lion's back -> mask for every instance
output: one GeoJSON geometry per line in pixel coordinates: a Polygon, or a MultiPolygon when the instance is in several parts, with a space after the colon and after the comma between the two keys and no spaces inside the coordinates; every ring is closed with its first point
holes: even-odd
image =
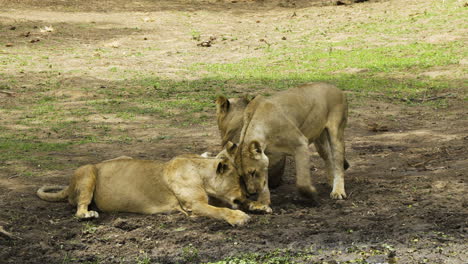
{"type": "Polygon", "coordinates": [[[94,200],[99,209],[103,211],[122,212],[150,213],[159,207],[165,210],[171,207],[175,200],[172,194],[168,189],[162,177],[165,164],[163,162],[128,159],[123,159],[97,164],[98,174],[94,195],[94,200]]]}

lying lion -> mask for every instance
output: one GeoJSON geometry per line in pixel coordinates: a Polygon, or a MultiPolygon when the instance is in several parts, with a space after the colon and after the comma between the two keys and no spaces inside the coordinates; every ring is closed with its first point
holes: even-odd
{"type": "Polygon", "coordinates": [[[68,187],[50,186],[44,186],[37,191],[37,195],[42,199],[48,201],[58,201],[67,199],[71,204],[77,206],[76,217],[83,219],[99,217],[97,212],[88,210],[89,205],[93,200],[100,211],[107,212],[129,212],[147,214],[152,214],[179,210],[188,216],[188,212],[198,215],[211,217],[217,219],[222,219],[233,225],[243,225],[250,219],[247,214],[239,210],[217,207],[208,204],[208,197],[213,197],[237,208],[237,203],[241,203],[243,196],[238,174],[229,160],[213,158],[207,158],[195,155],[181,155],[166,163],[155,161],[133,159],[129,157],[122,157],[92,165],[85,165],[77,169],[71,179],[68,187]],[[58,192],[51,193],[50,191],[60,189],[58,192]]]}
{"type": "MultiPolygon", "coordinates": [[[[310,173],[310,155],[309,144],[314,143],[319,154],[324,159],[332,188],[331,199],[346,199],[344,184],[344,170],[349,166],[345,158],[344,135],[347,119],[347,102],[343,92],[331,84],[321,83],[312,83],[278,93],[268,98],[258,96],[251,101],[240,104],[236,101],[229,100],[227,106],[224,98],[218,98],[218,124],[223,135],[223,141],[240,133],[239,148],[228,148],[228,151],[245,183],[248,194],[260,193],[257,201],[265,205],[270,205],[270,194],[268,189],[270,157],[273,153],[277,155],[286,154],[294,156],[296,164],[296,185],[300,193],[312,199],[316,199],[316,190],[312,183],[310,173]],[[223,113],[223,109],[227,110],[236,105],[236,109],[230,116],[223,113]],[[242,119],[238,118],[242,114],[242,119]],[[227,116],[226,120],[222,119],[227,116]]],[[[280,176],[275,174],[274,178],[280,176]]]]}

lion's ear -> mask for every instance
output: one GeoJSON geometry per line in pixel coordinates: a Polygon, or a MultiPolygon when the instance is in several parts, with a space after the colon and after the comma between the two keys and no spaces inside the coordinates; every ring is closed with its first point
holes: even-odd
{"type": "Polygon", "coordinates": [[[234,143],[230,141],[229,140],[226,144],[226,150],[229,155],[234,155],[236,151],[238,146],[234,143]]]}
{"type": "Polygon", "coordinates": [[[259,142],[255,140],[253,141],[249,144],[249,150],[251,154],[256,155],[261,154],[263,151],[259,142]]]}
{"type": "Polygon", "coordinates": [[[218,96],[218,98],[216,100],[216,105],[219,112],[228,112],[230,105],[230,103],[228,99],[224,96],[218,96]]]}
{"type": "Polygon", "coordinates": [[[217,166],[216,173],[219,174],[224,174],[229,168],[229,166],[226,160],[225,159],[221,159],[223,160],[219,162],[217,166]]]}

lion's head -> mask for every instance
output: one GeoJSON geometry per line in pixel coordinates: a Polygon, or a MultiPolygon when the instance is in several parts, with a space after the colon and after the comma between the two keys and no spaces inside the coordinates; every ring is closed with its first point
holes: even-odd
{"type": "Polygon", "coordinates": [[[254,140],[249,142],[244,142],[237,150],[234,155],[234,162],[237,167],[238,172],[241,176],[246,188],[247,193],[251,195],[259,193],[265,188],[267,187],[268,171],[268,167],[269,161],[268,157],[264,154],[264,149],[259,142],[254,140]]]}
{"type": "Polygon", "coordinates": [[[247,97],[237,98],[233,98],[229,99],[223,96],[219,96],[216,101],[216,113],[218,126],[222,140],[223,147],[228,141],[238,142],[239,138],[240,132],[243,126],[243,114],[244,110],[247,106],[251,100],[247,97]]]}
{"type": "Polygon", "coordinates": [[[216,165],[216,176],[210,185],[213,192],[211,195],[229,204],[233,208],[237,209],[244,199],[244,193],[240,184],[240,177],[234,165],[229,159],[225,158],[221,158],[216,165]]]}

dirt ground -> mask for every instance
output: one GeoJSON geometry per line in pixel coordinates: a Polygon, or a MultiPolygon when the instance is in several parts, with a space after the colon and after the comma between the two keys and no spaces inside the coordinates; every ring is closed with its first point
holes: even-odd
{"type": "MultiPolygon", "coordinates": [[[[160,135],[153,127],[151,132],[141,124],[160,125],[170,137],[150,144],[146,141],[108,144],[92,142],[75,146],[66,151],[49,151],[40,154],[65,163],[63,170],[45,169],[24,161],[11,160],[0,166],[0,226],[15,236],[13,240],[0,235],[0,263],[201,263],[252,253],[276,256],[309,256],[303,263],[346,263],[359,259],[364,263],[466,263],[468,256],[467,234],[468,204],[467,198],[468,128],[466,101],[448,97],[444,108],[427,105],[412,105],[375,98],[362,98],[347,91],[351,103],[349,123],[346,133],[347,157],[352,167],[346,172],[346,187],[349,198],[343,201],[329,200],[330,188],[326,185],[322,161],[314,153],[312,174],[320,193],[320,204],[312,207],[295,192],[293,160],[289,159],[283,185],[272,191],[272,215],[252,215],[252,221],[244,227],[234,228],[223,222],[204,218],[189,218],[179,213],[148,216],[124,213],[114,214],[102,213],[99,219],[83,222],[73,218],[74,208],[66,203],[48,203],[35,197],[36,189],[45,184],[65,184],[72,171],[80,165],[124,155],[147,159],[169,160],[173,156],[184,153],[217,152],[220,147],[213,106],[206,114],[211,122],[186,127],[162,126],[172,122],[161,118],[140,118],[130,122],[108,115],[96,115],[90,122],[125,126],[128,132],[144,139],[160,135]],[[41,176],[23,177],[16,173],[18,167],[25,167],[41,176]]],[[[16,101],[41,92],[67,96],[64,105],[79,108],[86,98],[105,96],[86,88],[99,86],[116,87],[126,82],[108,77],[109,65],[132,68],[144,73],[151,72],[173,79],[197,78],[189,72],[180,73],[186,60],[227,62],[258,56],[260,51],[244,48],[255,43],[247,37],[236,42],[231,50],[215,46],[208,55],[193,43],[185,20],[176,23],[181,16],[192,16],[190,22],[199,26],[203,32],[242,34],[246,30],[241,24],[253,20],[262,20],[257,27],[247,32],[258,39],[264,32],[263,21],[272,22],[306,10],[328,14],[340,13],[338,20],[361,8],[370,7],[378,12],[390,5],[387,1],[371,1],[343,7],[335,5],[336,1],[240,1],[23,1],[1,1],[0,23],[2,27],[17,25],[17,30],[2,31],[4,40],[26,53],[31,39],[18,39],[18,34],[31,30],[37,25],[53,25],[60,33],[45,37],[33,32],[33,36],[53,44],[52,48],[43,47],[43,55],[31,54],[34,59],[44,55],[50,56],[47,63],[38,62],[28,66],[28,72],[20,72],[18,67],[4,67],[2,74],[16,76],[22,82],[15,86],[15,97],[0,93],[0,103],[28,107],[16,101]],[[80,69],[56,78],[69,90],[51,91],[29,88],[48,79],[47,68],[49,64],[64,70],[80,69]],[[90,57],[97,56],[97,48],[111,45],[116,48],[90,68],[83,63],[90,57]],[[150,40],[159,47],[144,58],[119,56],[122,51],[130,53],[150,46],[150,40]],[[63,52],[78,46],[83,58],[63,52]],[[97,27],[86,27],[84,23],[94,23],[97,27]],[[186,50],[178,56],[176,50],[186,50]],[[259,16],[258,10],[266,10],[259,16]]],[[[15,115],[1,115],[2,126],[24,129],[15,123],[15,115]]],[[[38,132],[39,139],[62,138],[46,129],[38,132]]]]}

